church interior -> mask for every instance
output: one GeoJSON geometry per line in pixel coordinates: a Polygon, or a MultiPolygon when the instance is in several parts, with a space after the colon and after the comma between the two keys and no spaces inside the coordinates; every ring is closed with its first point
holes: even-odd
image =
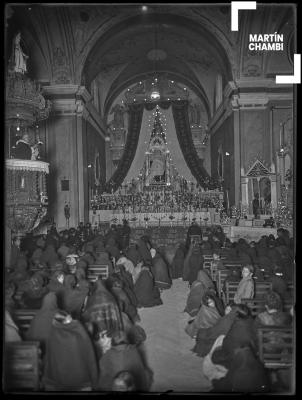
{"type": "Polygon", "coordinates": [[[276,76],[293,75],[296,50],[296,6],[292,4],[257,4],[256,10],[239,10],[238,30],[232,29],[231,3],[203,4],[23,4],[5,5],[5,143],[5,250],[3,278],[5,288],[4,305],[3,383],[5,392],[52,392],[227,393],[295,393],[295,238],[296,86],[291,83],[276,84],[276,76]],[[267,37],[274,45],[273,50],[262,49],[267,37]]]}

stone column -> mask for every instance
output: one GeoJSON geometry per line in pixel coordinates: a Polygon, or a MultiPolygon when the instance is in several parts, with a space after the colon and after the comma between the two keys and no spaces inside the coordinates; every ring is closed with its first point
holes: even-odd
{"type": "Polygon", "coordinates": [[[76,85],[67,84],[61,85],[44,86],[44,96],[52,101],[52,111],[47,122],[47,160],[50,164],[49,187],[48,191],[49,195],[49,213],[54,219],[59,229],[66,228],[66,223],[64,212],[65,201],[70,204],[70,214],[69,227],[76,227],[80,221],[88,222],[89,218],[89,207],[87,162],[85,149],[86,143],[86,136],[83,128],[86,120],[105,138],[105,130],[99,115],[91,103],[91,96],[84,87],[76,85]],[[69,187],[62,187],[62,181],[68,181],[69,187]]]}

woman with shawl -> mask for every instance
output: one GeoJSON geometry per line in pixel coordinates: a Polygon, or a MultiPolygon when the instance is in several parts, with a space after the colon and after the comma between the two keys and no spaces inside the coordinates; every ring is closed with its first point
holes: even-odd
{"type": "Polygon", "coordinates": [[[197,332],[196,339],[196,343],[192,351],[201,357],[205,357],[209,353],[217,338],[221,335],[226,335],[230,329],[236,318],[237,314],[238,305],[234,304],[231,306],[227,306],[225,310],[225,314],[211,327],[207,328],[200,328],[197,332]]]}
{"type": "Polygon", "coordinates": [[[103,331],[107,331],[108,335],[111,336],[115,332],[123,329],[123,325],[120,311],[117,303],[114,297],[106,288],[104,282],[99,278],[94,284],[91,295],[88,297],[84,312],[82,315],[82,319],[87,323],[89,328],[99,333],[103,331]]]}
{"type": "Polygon", "coordinates": [[[162,256],[153,248],[151,248],[150,251],[152,259],[152,262],[151,271],[154,277],[155,283],[156,286],[161,289],[167,289],[171,287],[172,283],[172,281],[169,274],[169,270],[167,265],[162,256]]]}
{"type": "Polygon", "coordinates": [[[136,245],[134,246],[130,246],[126,253],[127,258],[131,261],[132,261],[133,265],[135,266],[140,262],[142,258],[138,250],[136,245]]]}
{"type": "Polygon", "coordinates": [[[32,320],[28,330],[25,335],[26,340],[33,341],[39,341],[41,344],[41,348],[43,355],[45,352],[46,341],[49,337],[52,325],[52,321],[55,315],[59,310],[57,303],[57,298],[55,293],[51,292],[43,297],[42,305],[40,309],[36,314],[32,320]]]}
{"type": "Polygon", "coordinates": [[[144,236],[138,240],[138,241],[137,245],[139,254],[144,261],[144,263],[149,263],[147,264],[152,265],[152,257],[150,252],[151,246],[151,245],[148,239],[144,236]]]}
{"type": "Polygon", "coordinates": [[[220,319],[224,312],[221,308],[221,304],[219,304],[218,298],[211,292],[207,292],[202,300],[202,304],[194,320],[189,321],[185,329],[186,333],[193,338],[195,338],[199,329],[204,328],[208,328],[216,324],[216,322],[220,319]]]}
{"type": "Polygon", "coordinates": [[[75,275],[66,275],[64,282],[64,290],[62,293],[62,308],[72,316],[73,318],[78,319],[80,318],[84,302],[88,294],[89,289],[84,287],[76,287],[76,283],[77,283],[75,275]]]}
{"type": "Polygon", "coordinates": [[[40,262],[46,263],[48,266],[53,264],[59,260],[58,254],[57,254],[53,245],[49,244],[50,245],[47,245],[40,258],[40,262]]]}
{"type": "Polygon", "coordinates": [[[183,280],[185,281],[189,281],[189,285],[191,285],[197,278],[198,271],[202,269],[203,267],[203,258],[201,252],[200,247],[197,243],[195,246],[192,242],[191,244],[188,253],[185,258],[184,265],[183,276],[183,280]]]}
{"type": "Polygon", "coordinates": [[[113,337],[112,346],[102,357],[99,362],[99,369],[98,390],[105,391],[111,391],[112,389],[114,379],[119,372],[125,371],[129,371],[132,375],[134,379],[134,385],[137,391],[141,392],[145,392],[149,390],[152,382],[152,373],[146,366],[140,353],[135,345],[130,345],[124,332],[119,332],[113,337]]]}
{"type": "Polygon", "coordinates": [[[67,313],[61,312],[55,315],[53,321],[46,347],[45,363],[43,381],[46,391],[73,391],[90,390],[95,389],[97,380],[98,369],[95,351],[91,340],[86,330],[78,320],[74,320],[67,313]]]}
{"type": "Polygon", "coordinates": [[[121,312],[122,312],[126,313],[132,322],[135,322],[140,320],[139,316],[138,315],[136,307],[132,304],[128,296],[124,290],[124,286],[125,286],[122,281],[117,274],[113,274],[112,276],[107,279],[108,284],[111,292],[114,296],[119,306],[121,312]]]}
{"type": "Polygon", "coordinates": [[[22,298],[22,302],[25,308],[35,309],[39,309],[42,305],[43,297],[47,294],[49,290],[45,285],[45,281],[42,275],[38,272],[31,277],[28,281],[24,282],[22,298]]]}
{"type": "Polygon", "coordinates": [[[212,355],[212,362],[223,366],[229,369],[234,355],[234,351],[239,348],[243,346],[251,346],[254,351],[256,351],[257,345],[256,346],[257,340],[254,329],[254,320],[251,315],[250,309],[246,305],[242,304],[238,304],[236,311],[236,318],[224,339],[221,347],[215,350],[212,355]]]}
{"type": "Polygon", "coordinates": [[[172,279],[177,279],[182,277],[183,275],[184,264],[185,254],[185,245],[181,243],[178,247],[177,249],[171,265],[171,270],[172,270],[171,274],[172,279]]]}
{"type": "Polygon", "coordinates": [[[190,292],[188,296],[186,306],[184,312],[187,312],[191,317],[195,317],[202,303],[202,300],[207,291],[211,289],[215,294],[215,287],[213,282],[205,270],[200,270],[197,276],[197,280],[193,282],[190,292]]]}
{"type": "Polygon", "coordinates": [[[134,291],[138,300],[138,307],[151,307],[163,304],[160,297],[160,293],[158,287],[156,287],[154,282],[154,278],[150,270],[150,266],[144,265],[141,269],[141,271],[134,285],[134,291]]]}

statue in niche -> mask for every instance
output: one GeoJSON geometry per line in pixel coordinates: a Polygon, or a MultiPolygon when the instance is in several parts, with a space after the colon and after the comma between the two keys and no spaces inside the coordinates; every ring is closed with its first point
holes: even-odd
{"type": "Polygon", "coordinates": [[[29,58],[23,51],[21,47],[20,40],[21,42],[21,34],[19,31],[16,36],[14,40],[13,47],[12,61],[14,66],[13,67],[13,71],[18,73],[22,73],[23,74],[27,72],[26,60],[29,58]]]}
{"type": "Polygon", "coordinates": [[[110,126],[114,127],[115,129],[120,128],[124,128],[125,123],[124,122],[124,114],[126,110],[125,107],[119,104],[116,104],[111,110],[110,114],[114,114],[114,116],[113,120],[110,124],[110,126]]]}
{"type": "Polygon", "coordinates": [[[197,126],[200,124],[201,112],[200,105],[192,102],[190,102],[188,107],[189,121],[190,125],[194,125],[197,126]]]}

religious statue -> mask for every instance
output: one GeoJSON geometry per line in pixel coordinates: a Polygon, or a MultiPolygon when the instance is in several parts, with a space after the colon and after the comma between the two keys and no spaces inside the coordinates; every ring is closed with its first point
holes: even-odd
{"type": "Polygon", "coordinates": [[[13,50],[12,60],[14,64],[13,70],[16,72],[24,74],[26,71],[27,73],[26,61],[29,57],[22,50],[20,42],[21,40],[21,33],[19,32],[14,39],[13,50]]]}
{"type": "Polygon", "coordinates": [[[113,120],[110,125],[111,127],[111,125],[115,128],[124,128],[124,119],[125,107],[120,105],[121,104],[116,104],[112,109],[110,114],[114,114],[114,116],[113,120]]]}
{"type": "Polygon", "coordinates": [[[195,126],[200,124],[200,120],[201,116],[200,107],[198,104],[190,102],[189,106],[188,107],[189,121],[190,125],[195,125],[195,126]]]}
{"type": "Polygon", "coordinates": [[[66,221],[66,227],[69,228],[70,211],[70,206],[66,203],[64,207],[64,213],[66,221]]]}

